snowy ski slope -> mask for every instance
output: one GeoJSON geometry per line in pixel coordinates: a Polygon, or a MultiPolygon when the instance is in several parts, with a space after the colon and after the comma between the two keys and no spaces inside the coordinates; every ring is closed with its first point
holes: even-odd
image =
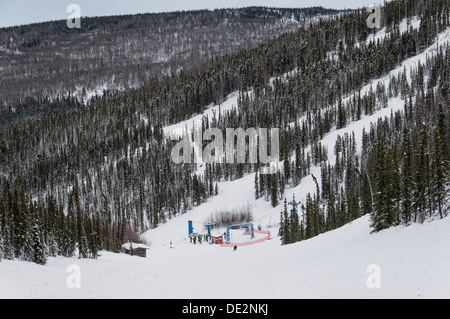
{"type": "MultiPolygon", "coordinates": [[[[282,203],[273,209],[264,199],[254,200],[254,173],[239,180],[219,183],[219,195],[211,199],[206,203],[144,234],[151,247],[147,259],[103,252],[99,260],[79,260],[75,258],[50,258],[46,266],[25,262],[3,260],[0,264],[0,298],[170,298],[174,299],[219,298],[231,299],[248,298],[419,298],[450,298],[450,255],[439,253],[450,249],[450,218],[404,227],[391,228],[376,234],[370,234],[369,217],[365,216],[341,228],[321,235],[306,241],[282,247],[277,232],[282,203]],[[270,231],[273,239],[252,246],[239,247],[237,251],[205,243],[193,245],[188,240],[188,221],[193,219],[196,232],[203,232],[202,223],[215,211],[237,208],[248,205],[252,206],[255,226],[260,225],[270,231]],[[71,275],[67,267],[71,265],[78,265],[80,272],[80,288],[68,288],[67,282],[71,275]]],[[[388,107],[325,136],[322,142],[331,153],[337,136],[355,131],[356,140],[360,142],[363,128],[368,129],[371,123],[404,107],[401,98],[394,98],[389,101],[388,107]]],[[[309,175],[295,188],[286,190],[285,196],[290,200],[294,193],[297,200],[304,201],[306,194],[315,191],[315,183],[309,175]]],[[[436,43],[422,54],[407,60],[390,74],[392,75],[424,61],[427,55],[436,53],[436,43]]],[[[231,240],[241,242],[249,240],[249,236],[243,234],[241,230],[234,230],[231,240]]],[[[233,95],[220,107],[222,111],[237,105],[237,96],[233,95]]],[[[450,33],[448,29],[436,39],[441,44],[450,41],[450,33]]],[[[165,129],[167,133],[185,128],[186,122],[165,129]]],[[[320,177],[320,168],[312,167],[312,174],[320,177]]],[[[389,81],[387,76],[370,83],[375,88],[378,81],[389,81]]],[[[213,235],[221,235],[225,229],[213,230],[213,235]]],[[[212,106],[207,112],[218,111],[219,106],[212,106]]],[[[361,92],[371,89],[369,84],[361,92]]]]}

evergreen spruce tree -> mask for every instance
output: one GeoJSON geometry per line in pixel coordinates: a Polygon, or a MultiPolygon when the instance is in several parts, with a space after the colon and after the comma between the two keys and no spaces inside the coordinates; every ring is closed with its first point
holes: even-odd
{"type": "Polygon", "coordinates": [[[342,97],[340,93],[339,95],[339,101],[337,111],[337,129],[341,129],[345,127],[347,122],[347,117],[345,109],[342,102],[342,97]]]}
{"type": "Polygon", "coordinates": [[[303,161],[302,148],[301,143],[297,142],[299,143],[294,144],[296,145],[295,151],[294,176],[294,186],[297,186],[300,182],[303,176],[303,165],[304,167],[303,161]]]}
{"type": "Polygon", "coordinates": [[[3,258],[4,252],[4,230],[6,222],[6,210],[4,206],[6,206],[6,203],[5,203],[3,198],[1,196],[0,199],[0,262],[3,258]]]}
{"type": "Polygon", "coordinates": [[[92,237],[93,242],[91,251],[94,259],[95,257],[95,260],[98,256],[98,252],[104,248],[103,238],[101,221],[100,216],[101,215],[97,212],[94,219],[93,220],[93,232],[94,232],[92,237]]]}
{"type": "Polygon", "coordinates": [[[14,251],[11,234],[10,227],[7,223],[4,228],[3,231],[3,258],[9,260],[14,260],[14,251]]]}
{"type": "Polygon", "coordinates": [[[405,225],[407,225],[411,222],[412,218],[412,196],[413,174],[413,159],[412,148],[409,133],[409,131],[406,126],[403,133],[402,150],[403,159],[401,175],[401,196],[402,194],[401,212],[402,220],[405,225]]]}
{"type": "Polygon", "coordinates": [[[446,184],[448,172],[446,169],[446,163],[444,156],[444,152],[442,148],[442,142],[439,130],[437,127],[434,132],[434,146],[433,169],[433,188],[438,209],[438,212],[441,219],[444,217],[444,202],[447,197],[447,191],[446,184]]]}
{"type": "Polygon", "coordinates": [[[443,106],[441,102],[438,107],[436,129],[438,132],[439,137],[441,146],[440,147],[442,150],[444,161],[443,165],[448,169],[450,162],[450,127],[448,118],[443,106]]]}
{"type": "Polygon", "coordinates": [[[359,174],[361,178],[361,188],[360,192],[361,206],[361,210],[363,215],[367,214],[371,214],[373,210],[373,197],[372,180],[370,172],[370,160],[374,157],[370,154],[371,148],[369,151],[369,134],[366,133],[364,128],[363,130],[362,147],[362,157],[361,161],[359,174]]]}
{"type": "Polygon", "coordinates": [[[359,198],[358,193],[356,187],[351,187],[348,193],[347,198],[347,205],[348,215],[349,221],[352,221],[358,218],[359,218],[360,214],[359,209],[360,211],[359,204],[359,198]]]}
{"type": "Polygon", "coordinates": [[[2,261],[4,252],[4,244],[3,235],[3,231],[0,226],[0,262],[2,261]]]}
{"type": "Polygon", "coordinates": [[[95,217],[93,221],[92,217],[89,222],[90,224],[90,233],[88,237],[90,258],[95,259],[97,259],[99,249],[101,248],[99,246],[100,242],[99,234],[97,231],[96,227],[94,227],[95,223],[95,217]]]}
{"type": "Polygon", "coordinates": [[[62,246],[63,256],[69,258],[73,256],[75,252],[77,243],[76,218],[74,209],[72,209],[69,200],[69,207],[68,214],[66,218],[64,218],[63,227],[63,233],[62,240],[63,244],[62,246]]]}
{"type": "Polygon", "coordinates": [[[61,222],[62,224],[61,216],[57,210],[57,206],[54,198],[51,195],[47,197],[46,205],[39,205],[39,209],[44,230],[44,241],[47,247],[47,252],[49,256],[56,257],[59,253],[60,250],[59,245],[61,229],[61,222]]]}
{"type": "Polygon", "coordinates": [[[338,199],[337,208],[337,213],[338,227],[340,227],[344,225],[348,219],[347,214],[348,210],[347,209],[347,205],[346,195],[343,186],[341,186],[338,199]]]}
{"type": "Polygon", "coordinates": [[[45,243],[43,241],[42,237],[42,232],[38,224],[38,222],[36,219],[33,221],[33,225],[30,230],[31,234],[32,250],[33,251],[32,260],[33,262],[41,265],[45,265],[47,261],[47,255],[45,243]]]}
{"type": "Polygon", "coordinates": [[[327,230],[332,230],[337,228],[336,213],[336,209],[335,196],[334,191],[331,191],[327,201],[327,206],[326,225],[327,230]]]}
{"type": "MultiPolygon", "coordinates": [[[[301,235],[300,222],[299,218],[298,209],[293,206],[293,210],[291,212],[289,225],[290,223],[290,228],[291,242],[295,243],[301,240],[301,235]]],[[[293,203],[296,203],[295,196],[294,194],[293,197],[293,203]]]]}
{"type": "Polygon", "coordinates": [[[14,254],[13,243],[11,233],[11,221],[7,203],[2,196],[0,199],[0,231],[2,235],[2,248],[1,252],[3,253],[3,259],[12,260],[14,259],[14,254]]]}
{"type": "Polygon", "coordinates": [[[85,230],[84,223],[84,215],[81,208],[81,203],[80,203],[78,183],[75,183],[72,195],[73,204],[72,204],[76,213],[76,235],[78,246],[79,259],[84,258],[88,258],[89,249],[89,245],[85,230]]]}
{"type": "Polygon", "coordinates": [[[283,171],[286,182],[289,182],[291,178],[291,166],[289,152],[288,147],[284,145],[283,157],[284,157],[283,171]]]}
{"type": "Polygon", "coordinates": [[[255,198],[257,201],[260,197],[259,178],[258,180],[258,170],[255,174],[254,189],[255,198]]]}
{"type": "Polygon", "coordinates": [[[306,200],[306,204],[305,223],[305,239],[309,239],[315,236],[314,223],[314,204],[310,193],[308,193],[306,200]]]}
{"type": "Polygon", "coordinates": [[[390,202],[388,219],[387,223],[389,227],[399,225],[401,221],[401,216],[400,199],[401,195],[400,186],[400,173],[398,170],[398,155],[397,148],[394,146],[390,148],[388,155],[388,164],[389,184],[389,190],[390,196],[388,196],[390,202]]]}
{"type": "Polygon", "coordinates": [[[394,161],[394,150],[391,148],[380,147],[379,162],[381,166],[377,166],[378,173],[377,184],[377,192],[375,196],[375,209],[373,221],[373,227],[376,232],[390,227],[398,223],[398,213],[396,209],[396,197],[398,193],[399,182],[398,177],[398,173],[394,161]]]}
{"type": "Polygon", "coordinates": [[[25,190],[25,185],[23,180],[21,183],[20,189],[14,189],[13,206],[12,210],[13,216],[13,222],[14,222],[12,230],[13,238],[13,243],[15,251],[15,257],[24,260],[28,261],[32,258],[32,254],[30,246],[30,216],[27,196],[25,190]]]}
{"type": "Polygon", "coordinates": [[[48,249],[48,255],[54,257],[58,254],[59,248],[55,233],[55,230],[51,229],[49,232],[48,237],[46,243],[46,245],[48,249]]]}
{"type": "Polygon", "coordinates": [[[276,207],[279,203],[278,196],[278,188],[277,175],[275,174],[271,174],[269,178],[270,180],[270,193],[271,203],[272,207],[276,207]]]}
{"type": "Polygon", "coordinates": [[[426,215],[426,206],[427,200],[426,193],[428,188],[429,174],[428,136],[427,130],[425,125],[422,125],[418,150],[416,157],[414,171],[414,185],[413,198],[414,218],[414,222],[424,222],[426,215]]]}
{"type": "Polygon", "coordinates": [[[80,241],[78,245],[79,253],[79,259],[83,258],[84,259],[89,257],[89,242],[86,235],[84,228],[83,226],[80,231],[80,241]]]}
{"type": "Polygon", "coordinates": [[[280,220],[281,220],[280,224],[281,232],[281,236],[282,244],[284,245],[292,243],[291,227],[290,223],[290,219],[288,213],[287,203],[287,199],[285,197],[283,209],[281,212],[280,220]]]}
{"type": "Polygon", "coordinates": [[[385,154],[384,141],[378,141],[376,156],[376,174],[375,179],[376,191],[374,195],[374,209],[371,215],[371,227],[375,233],[389,227],[385,224],[386,208],[385,210],[387,192],[388,190],[385,171],[385,154]]]}
{"type": "Polygon", "coordinates": [[[28,228],[26,232],[26,236],[25,245],[21,254],[20,259],[27,261],[34,262],[35,258],[35,244],[34,246],[35,235],[36,231],[40,236],[40,231],[38,223],[36,221],[36,205],[30,201],[28,208],[27,218],[28,222],[28,228]]]}

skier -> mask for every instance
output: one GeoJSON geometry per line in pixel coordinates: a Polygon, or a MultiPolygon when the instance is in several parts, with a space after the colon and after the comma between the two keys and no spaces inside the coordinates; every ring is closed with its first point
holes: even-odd
{"type": "Polygon", "coordinates": [[[235,245],[233,249],[233,251],[237,251],[237,245],[235,245]]]}

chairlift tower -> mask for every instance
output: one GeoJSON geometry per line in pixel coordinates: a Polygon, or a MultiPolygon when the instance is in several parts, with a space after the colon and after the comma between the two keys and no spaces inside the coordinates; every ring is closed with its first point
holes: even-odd
{"type": "Polygon", "coordinates": [[[292,201],[288,203],[288,204],[292,206],[292,209],[290,211],[291,215],[295,214],[296,212],[297,214],[298,208],[297,208],[300,204],[301,206],[301,201],[296,202],[292,201]]]}

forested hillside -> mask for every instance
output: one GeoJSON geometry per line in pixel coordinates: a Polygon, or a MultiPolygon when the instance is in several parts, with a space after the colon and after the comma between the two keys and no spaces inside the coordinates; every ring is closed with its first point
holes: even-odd
{"type": "Polygon", "coordinates": [[[316,193],[312,194],[298,213],[289,216],[286,208],[281,214],[284,244],[309,238],[343,225],[365,214],[371,214],[374,232],[397,224],[423,221],[427,218],[445,217],[448,213],[450,142],[449,104],[450,98],[450,61],[448,39],[440,43],[438,36],[449,30],[449,6],[446,0],[393,0],[383,7],[383,36],[377,36],[379,31],[367,27],[367,11],[361,10],[322,19],[253,47],[216,57],[187,71],[153,81],[137,89],[108,92],[83,104],[0,129],[0,187],[1,235],[9,257],[32,259],[33,252],[26,253],[26,240],[30,241],[35,231],[46,247],[55,246],[54,254],[72,255],[75,242],[84,248],[82,257],[95,256],[98,249],[116,249],[130,234],[152,228],[203,203],[217,192],[217,182],[234,180],[256,171],[255,198],[265,197],[274,207],[284,200],[285,189],[297,186],[313,167],[322,167],[316,193]],[[210,103],[220,104],[230,93],[239,91],[238,107],[213,118],[204,118],[202,129],[215,126],[225,132],[226,128],[280,128],[280,171],[271,175],[258,174],[259,164],[204,164],[204,174],[197,173],[197,164],[173,164],[170,151],[176,143],[163,134],[163,127],[202,113],[210,103]],[[340,136],[334,149],[326,149],[320,142],[327,133],[344,128],[350,123],[385,107],[391,98],[401,98],[405,109],[381,120],[357,142],[352,135],[340,136]],[[409,58],[419,55],[433,45],[436,49],[416,68],[403,70],[394,76],[391,72],[409,58]],[[374,80],[388,75],[389,82],[363,91],[374,80]],[[67,251],[64,239],[63,233],[72,240],[67,251]],[[356,148],[357,143],[362,145],[362,152],[356,148]]]}
{"type": "Polygon", "coordinates": [[[334,14],[336,11],[319,8],[297,9],[275,9],[259,7],[241,9],[230,9],[177,12],[89,18],[82,18],[81,28],[68,29],[65,20],[0,29],[0,108],[1,114],[0,125],[23,118],[52,111],[56,109],[77,106],[76,100],[83,104],[93,94],[103,95],[103,91],[124,90],[138,87],[184,70],[203,69],[203,65],[215,57],[235,53],[243,49],[249,49],[287,32],[294,31],[319,14],[324,15],[334,14]],[[70,95],[77,99],[69,99],[70,95]]]}

